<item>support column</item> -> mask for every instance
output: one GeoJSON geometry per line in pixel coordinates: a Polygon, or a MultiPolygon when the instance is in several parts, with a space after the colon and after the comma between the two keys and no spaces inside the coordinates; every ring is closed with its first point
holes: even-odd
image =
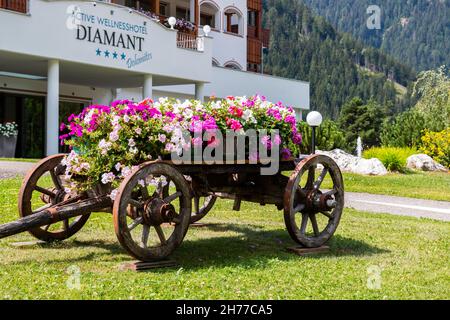
{"type": "Polygon", "coordinates": [[[199,0],[190,0],[190,21],[195,24],[197,31],[198,29],[198,28],[200,20],[200,13],[199,0]]]}
{"type": "Polygon", "coordinates": [[[58,152],[59,140],[59,60],[49,60],[48,63],[47,86],[46,109],[46,154],[47,156],[59,153],[58,152]]]}
{"type": "Polygon", "coordinates": [[[150,98],[154,97],[153,96],[152,87],[153,89],[153,81],[151,73],[146,75],[144,75],[143,94],[143,99],[150,98]]]}
{"type": "Polygon", "coordinates": [[[199,101],[204,102],[205,92],[205,87],[204,83],[196,83],[195,86],[195,99],[197,100],[201,100],[199,101]]]}

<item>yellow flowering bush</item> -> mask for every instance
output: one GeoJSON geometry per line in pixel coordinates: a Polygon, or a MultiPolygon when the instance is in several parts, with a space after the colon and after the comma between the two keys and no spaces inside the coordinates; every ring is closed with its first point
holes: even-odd
{"type": "Polygon", "coordinates": [[[424,131],[424,134],[421,139],[422,141],[422,146],[420,149],[420,151],[430,156],[436,161],[449,168],[450,168],[450,126],[444,130],[440,132],[434,132],[427,130],[424,131]]]}

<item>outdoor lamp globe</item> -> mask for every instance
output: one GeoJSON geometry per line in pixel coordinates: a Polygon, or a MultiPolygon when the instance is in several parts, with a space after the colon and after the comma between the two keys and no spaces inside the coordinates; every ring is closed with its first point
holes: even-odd
{"type": "Polygon", "coordinates": [[[209,25],[205,25],[203,28],[203,31],[206,37],[208,36],[211,31],[211,27],[209,25]]]}
{"type": "Polygon", "coordinates": [[[320,113],[316,111],[311,111],[313,112],[308,113],[306,120],[309,126],[313,127],[317,127],[321,125],[323,119],[321,114],[320,113]]]}
{"type": "Polygon", "coordinates": [[[168,18],[168,22],[172,30],[173,28],[174,30],[174,27],[176,23],[176,18],[172,16],[168,18]]]}

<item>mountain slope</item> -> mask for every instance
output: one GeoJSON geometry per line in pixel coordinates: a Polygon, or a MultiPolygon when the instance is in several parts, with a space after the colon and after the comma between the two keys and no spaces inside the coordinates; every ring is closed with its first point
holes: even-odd
{"type": "Polygon", "coordinates": [[[434,69],[444,64],[450,65],[450,0],[403,0],[399,1],[385,0],[301,0],[318,14],[322,16],[340,31],[349,33],[366,44],[379,48],[418,71],[434,69]],[[381,10],[381,30],[369,30],[366,23],[369,16],[366,9],[371,5],[378,5],[381,10]]]}
{"type": "Polygon", "coordinates": [[[373,99],[382,104],[391,108],[392,112],[398,112],[409,106],[409,101],[397,91],[394,81],[407,88],[416,75],[411,69],[400,64],[391,58],[383,54],[377,49],[365,47],[347,34],[340,34],[323,18],[315,15],[302,3],[290,0],[265,0],[264,23],[271,31],[271,42],[268,54],[265,59],[265,69],[275,75],[307,81],[311,82],[311,105],[312,109],[321,111],[326,116],[335,118],[339,116],[341,106],[351,98],[358,96],[365,100],[373,99]]]}

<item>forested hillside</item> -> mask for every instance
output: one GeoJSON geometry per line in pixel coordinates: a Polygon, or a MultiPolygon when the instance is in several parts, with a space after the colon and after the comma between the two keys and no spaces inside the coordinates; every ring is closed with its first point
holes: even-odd
{"type": "Polygon", "coordinates": [[[450,1],[446,0],[300,0],[309,6],[313,11],[327,19],[337,30],[350,33],[358,39],[362,40],[366,44],[379,48],[418,71],[433,69],[445,64],[450,66],[450,1]],[[366,9],[371,5],[378,5],[381,10],[381,29],[368,30],[366,22],[369,16],[366,9]]]}
{"type": "Polygon", "coordinates": [[[309,81],[311,85],[311,105],[312,109],[318,110],[328,117],[337,118],[341,108],[349,99],[357,96],[366,101],[372,99],[385,106],[389,107],[392,112],[398,112],[408,107],[410,103],[406,95],[401,95],[395,82],[407,87],[415,78],[415,74],[411,69],[399,63],[388,56],[383,54],[377,49],[365,47],[347,34],[340,34],[322,17],[314,15],[308,7],[300,2],[291,0],[265,0],[264,24],[271,30],[271,43],[268,53],[265,58],[265,70],[275,75],[309,81]]]}

